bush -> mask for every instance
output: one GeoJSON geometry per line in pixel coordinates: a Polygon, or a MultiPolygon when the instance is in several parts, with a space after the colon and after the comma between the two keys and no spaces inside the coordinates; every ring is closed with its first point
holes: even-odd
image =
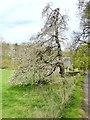
{"type": "Polygon", "coordinates": [[[3,69],[7,69],[9,67],[7,66],[1,66],[0,68],[3,69]]]}

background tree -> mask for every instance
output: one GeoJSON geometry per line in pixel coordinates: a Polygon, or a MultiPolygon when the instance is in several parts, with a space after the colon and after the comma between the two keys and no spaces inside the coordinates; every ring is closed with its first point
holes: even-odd
{"type": "Polygon", "coordinates": [[[90,48],[90,1],[87,1],[87,2],[84,0],[82,1],[84,2],[80,1],[78,2],[78,6],[80,21],[80,28],[82,28],[78,31],[74,31],[74,38],[73,47],[74,47],[82,43],[87,43],[90,48]]]}
{"type": "Polygon", "coordinates": [[[87,1],[84,0],[82,1],[79,0],[78,3],[79,16],[80,20],[80,28],[79,30],[72,32],[74,33],[73,36],[74,34],[73,38],[73,42],[71,48],[73,53],[72,57],[73,55],[72,59],[74,67],[75,68],[83,69],[84,71],[90,68],[89,65],[90,65],[88,60],[90,56],[89,57],[90,45],[90,2],[89,0],[87,1]]]}
{"type": "Polygon", "coordinates": [[[72,52],[72,58],[71,56],[72,60],[74,70],[76,68],[78,68],[79,70],[83,70],[84,72],[88,70],[88,45],[87,44],[84,44],[80,45],[77,49],[72,52]]]}
{"type": "Polygon", "coordinates": [[[10,68],[11,64],[11,60],[10,51],[10,44],[9,44],[4,41],[1,43],[2,53],[1,52],[2,61],[2,65],[0,65],[0,67],[4,69],[9,68],[10,68]]]}
{"type": "Polygon", "coordinates": [[[19,65],[20,66],[22,63],[23,58],[24,60],[24,56],[25,52],[24,54],[25,47],[24,49],[25,45],[24,44],[20,44],[14,43],[16,44],[12,44],[11,47],[11,54],[12,62],[11,60],[12,64],[11,62],[12,68],[13,69],[17,69],[19,65]]]}

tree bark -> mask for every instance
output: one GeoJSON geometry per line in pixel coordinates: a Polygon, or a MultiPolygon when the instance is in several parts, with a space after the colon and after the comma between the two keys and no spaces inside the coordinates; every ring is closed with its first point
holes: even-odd
{"type": "Polygon", "coordinates": [[[56,35],[55,39],[56,43],[58,46],[58,53],[57,54],[58,58],[58,62],[57,66],[59,67],[60,71],[59,72],[61,75],[61,77],[64,77],[65,72],[64,69],[64,65],[62,61],[62,55],[61,46],[59,42],[58,33],[58,24],[57,26],[58,22],[59,10],[59,8],[57,8],[57,11],[55,25],[56,26],[55,33],[55,37],[56,35]]]}

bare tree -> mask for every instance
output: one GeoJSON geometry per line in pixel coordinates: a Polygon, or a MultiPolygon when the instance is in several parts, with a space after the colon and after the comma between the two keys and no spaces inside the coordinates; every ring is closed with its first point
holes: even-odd
{"type": "Polygon", "coordinates": [[[52,74],[56,69],[58,67],[60,69],[59,72],[61,75],[61,77],[64,77],[64,66],[62,60],[62,56],[61,43],[59,42],[64,42],[62,41],[66,40],[65,36],[63,36],[63,31],[64,33],[66,29],[67,31],[67,24],[66,20],[67,16],[65,15],[61,15],[59,8],[53,9],[51,8],[50,4],[46,4],[48,5],[43,9],[42,14],[43,17],[45,17],[45,24],[41,31],[42,32],[38,34],[38,39],[40,39],[41,44],[41,48],[45,47],[44,48],[44,50],[41,50],[39,55],[37,56],[40,56],[43,61],[46,65],[50,66],[51,69],[50,70],[47,74],[46,76],[48,76],[52,74]],[[46,57],[45,55],[46,53],[46,57]],[[50,54],[47,54],[48,53],[50,54]]]}
{"type": "Polygon", "coordinates": [[[24,61],[22,65],[20,66],[11,79],[11,81],[17,84],[27,84],[31,82],[32,80],[32,83],[44,83],[49,82],[52,75],[56,69],[57,68],[59,68],[59,72],[62,78],[63,76],[64,78],[64,66],[62,61],[62,57],[61,42],[62,42],[66,39],[63,33],[64,33],[67,28],[67,25],[66,20],[67,16],[65,15],[61,15],[59,8],[53,9],[49,6],[51,5],[49,3],[43,10],[42,12],[42,16],[45,17],[45,24],[43,28],[41,30],[36,37],[34,36],[31,38],[32,44],[27,46],[26,55],[24,53],[24,61]]]}
{"type": "Polygon", "coordinates": [[[77,45],[84,43],[88,44],[89,46],[90,42],[90,1],[88,1],[86,2],[85,0],[81,1],[79,0],[78,5],[79,14],[80,18],[80,28],[81,28],[78,32],[78,30],[73,32],[74,34],[74,38],[73,47],[77,47],[77,45]]]}

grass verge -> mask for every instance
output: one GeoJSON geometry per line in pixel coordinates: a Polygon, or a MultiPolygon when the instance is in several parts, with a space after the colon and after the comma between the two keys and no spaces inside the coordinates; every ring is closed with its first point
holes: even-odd
{"type": "Polygon", "coordinates": [[[79,78],[74,90],[70,97],[68,101],[64,106],[64,108],[61,114],[62,114],[62,118],[81,118],[80,109],[81,111],[81,105],[83,98],[83,92],[82,83],[84,79],[83,75],[82,77],[81,75],[80,78],[79,78]]]}

